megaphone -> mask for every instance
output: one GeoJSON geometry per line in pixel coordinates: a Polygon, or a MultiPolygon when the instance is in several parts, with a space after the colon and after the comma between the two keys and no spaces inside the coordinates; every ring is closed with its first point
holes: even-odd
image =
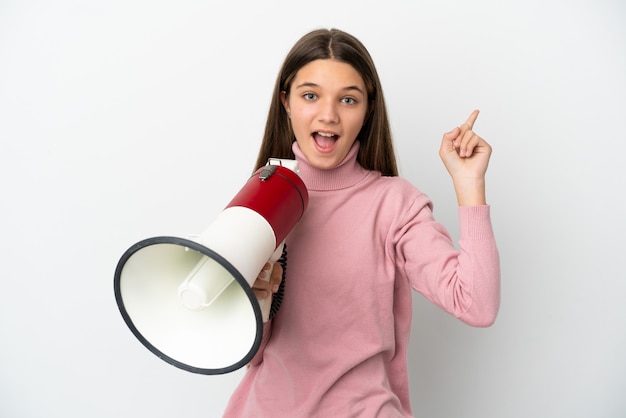
{"type": "Polygon", "coordinates": [[[298,173],[298,163],[294,160],[270,159],[266,165],[255,172],[227,206],[197,239],[163,236],[145,239],[133,245],[122,255],[115,270],[114,283],[115,298],[122,317],[136,338],[147,348],[161,359],[181,369],[200,374],[221,374],[234,371],[246,365],[258,351],[262,338],[263,324],[267,319],[268,305],[262,308],[252,290],[252,286],[266,262],[276,259],[282,248],[286,237],[302,216],[308,204],[308,192],[298,173]]]}

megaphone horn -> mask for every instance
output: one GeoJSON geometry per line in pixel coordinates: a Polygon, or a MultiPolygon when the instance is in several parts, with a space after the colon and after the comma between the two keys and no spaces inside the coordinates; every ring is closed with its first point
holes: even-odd
{"type": "Polygon", "coordinates": [[[277,259],[281,252],[285,238],[302,216],[308,204],[308,192],[298,173],[298,166],[296,160],[270,159],[267,165],[257,170],[227,206],[196,240],[166,236],[148,238],[133,245],[122,255],[115,270],[114,289],[117,305],[124,320],[137,339],[159,358],[181,369],[200,374],[223,374],[239,369],[249,362],[257,352],[262,338],[263,323],[267,318],[268,306],[262,310],[252,290],[253,283],[266,262],[277,259]]]}

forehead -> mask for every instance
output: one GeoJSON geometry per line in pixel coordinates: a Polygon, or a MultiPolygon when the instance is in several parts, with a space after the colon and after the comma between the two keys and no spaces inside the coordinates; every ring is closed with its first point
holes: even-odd
{"type": "Polygon", "coordinates": [[[305,65],[299,69],[293,81],[292,88],[299,88],[314,85],[321,88],[334,89],[343,89],[356,87],[365,92],[365,84],[363,79],[357,70],[350,64],[332,59],[321,59],[315,60],[305,65]]]}

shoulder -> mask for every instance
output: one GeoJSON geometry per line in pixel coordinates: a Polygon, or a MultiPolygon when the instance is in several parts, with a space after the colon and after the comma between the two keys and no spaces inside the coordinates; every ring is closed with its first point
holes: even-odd
{"type": "Polygon", "coordinates": [[[386,197],[404,200],[429,200],[427,195],[425,194],[409,181],[403,177],[395,176],[383,176],[377,172],[373,172],[373,183],[375,188],[386,197]]]}
{"type": "Polygon", "coordinates": [[[429,212],[432,210],[432,203],[430,198],[409,181],[407,179],[397,176],[383,176],[378,172],[371,172],[369,177],[368,186],[372,206],[377,206],[378,210],[394,213],[393,217],[398,218],[403,218],[415,216],[419,212],[425,209],[429,212]]]}

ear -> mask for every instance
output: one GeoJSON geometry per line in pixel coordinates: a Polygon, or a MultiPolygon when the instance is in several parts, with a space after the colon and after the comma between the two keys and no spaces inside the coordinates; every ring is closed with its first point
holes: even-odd
{"type": "Polygon", "coordinates": [[[289,100],[288,99],[287,92],[285,91],[281,91],[280,94],[280,99],[283,106],[288,115],[290,114],[289,100]]]}

